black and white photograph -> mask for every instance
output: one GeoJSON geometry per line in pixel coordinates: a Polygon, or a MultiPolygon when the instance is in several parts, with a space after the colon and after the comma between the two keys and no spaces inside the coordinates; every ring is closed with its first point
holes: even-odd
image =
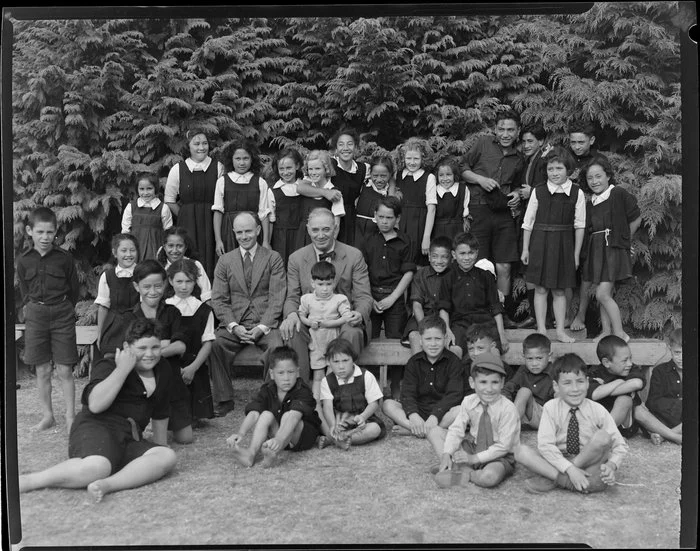
{"type": "Polygon", "coordinates": [[[2,169],[5,300],[5,362],[3,408],[3,548],[223,548],[565,546],[666,549],[697,546],[698,346],[698,58],[695,2],[638,2],[379,4],[2,8],[2,169]]]}

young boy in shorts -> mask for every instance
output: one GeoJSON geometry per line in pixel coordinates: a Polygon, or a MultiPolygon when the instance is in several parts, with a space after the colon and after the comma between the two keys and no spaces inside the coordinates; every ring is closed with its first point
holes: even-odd
{"type": "Polygon", "coordinates": [[[165,475],[176,465],[176,453],[167,446],[167,430],[170,401],[169,394],[172,381],[171,369],[167,361],[161,357],[161,340],[160,325],[154,320],[140,319],[131,323],[127,328],[122,350],[117,348],[114,359],[103,359],[94,364],[89,381],[82,394],[82,409],[75,418],[69,437],[69,459],[44,471],[19,476],[20,493],[48,487],[77,488],[86,487],[90,495],[99,502],[106,494],[151,483],[165,475]],[[150,420],[152,427],[152,442],[143,440],[142,434],[150,420]]]}
{"type": "Polygon", "coordinates": [[[544,405],[537,437],[538,441],[537,451],[522,443],[515,451],[516,460],[540,476],[526,480],[526,488],[533,493],[542,493],[550,491],[557,487],[584,493],[603,491],[607,486],[615,483],[615,473],[628,450],[628,445],[618,430],[612,417],[602,405],[586,398],[589,382],[586,365],[578,355],[569,353],[554,361],[554,389],[557,396],[544,405]]]}
{"type": "Polygon", "coordinates": [[[68,434],[75,417],[75,389],[72,369],[79,359],[77,350],[75,329],[76,321],[74,308],[79,295],[79,284],[72,256],[66,251],[54,244],[57,228],[56,215],[47,207],[38,207],[31,212],[26,230],[33,243],[33,247],[18,258],[16,268],[22,298],[25,323],[25,347],[23,360],[27,365],[36,365],[37,385],[42,411],[42,419],[32,430],[45,430],[55,425],[51,396],[52,389],[51,380],[53,365],[61,382],[66,408],[65,417],[68,434]]]}
{"type": "Polygon", "coordinates": [[[455,420],[446,431],[440,427],[434,427],[431,431],[445,436],[439,472],[435,476],[436,483],[441,487],[466,485],[470,482],[482,487],[494,487],[514,472],[515,461],[513,451],[519,445],[520,435],[520,418],[513,403],[501,395],[505,379],[505,370],[500,357],[485,353],[475,357],[469,381],[475,393],[463,399],[455,420]],[[458,458],[454,455],[461,448],[466,454],[463,461],[455,463],[458,458]]]}
{"type": "Polygon", "coordinates": [[[403,333],[402,344],[408,341],[412,354],[417,354],[422,351],[421,336],[417,326],[426,317],[440,314],[437,306],[441,282],[447,273],[451,270],[452,254],[452,240],[445,236],[438,236],[431,241],[429,251],[429,265],[418,268],[412,281],[410,293],[410,301],[412,314],[407,323],[403,333]]]}
{"type": "Polygon", "coordinates": [[[466,347],[465,333],[471,324],[489,322],[496,326],[501,342],[501,348],[504,353],[508,351],[508,342],[505,336],[502,313],[503,309],[498,297],[498,289],[491,273],[475,266],[478,257],[479,243],[475,236],[470,233],[461,233],[454,237],[453,257],[457,263],[442,282],[438,304],[440,315],[448,326],[447,335],[448,345],[453,344],[460,348],[460,356],[466,347]]]}
{"type": "Polygon", "coordinates": [[[535,429],[539,428],[543,405],[554,397],[551,357],[551,343],[547,336],[539,333],[532,333],[526,337],[523,343],[523,352],[525,363],[505,385],[502,394],[514,402],[523,424],[535,429]]]}
{"type": "MultiPolygon", "coordinates": [[[[408,288],[416,271],[415,256],[410,238],[396,229],[401,213],[401,203],[396,197],[388,196],[379,199],[375,210],[375,219],[378,231],[369,236],[360,248],[368,268],[373,304],[373,310],[371,314],[372,339],[378,338],[383,324],[385,338],[401,339],[408,318],[406,309],[405,292],[408,288]]],[[[392,366],[389,371],[391,382],[391,394],[395,399],[399,397],[402,369],[398,366],[392,366]]]]}
{"type": "Polygon", "coordinates": [[[321,421],[316,410],[316,402],[311,389],[299,376],[298,356],[294,350],[284,345],[271,350],[268,358],[270,380],[263,384],[255,398],[246,405],[245,411],[246,415],[237,432],[226,440],[227,444],[233,448],[234,459],[243,466],[253,467],[258,453],[261,449],[265,457],[264,466],[271,466],[279,456],[279,452],[285,449],[293,451],[304,451],[313,447],[320,432],[321,421]],[[248,448],[239,447],[241,440],[252,428],[253,434],[248,448]]]}
{"type": "Polygon", "coordinates": [[[662,444],[663,440],[668,440],[677,444],[682,444],[682,383],[683,373],[682,328],[677,328],[670,333],[667,344],[672,359],[653,368],[646,405],[639,405],[634,408],[634,418],[641,426],[649,432],[652,442],[656,445],[662,444]]]}
{"type": "Polygon", "coordinates": [[[430,440],[431,428],[437,426],[448,428],[455,418],[463,395],[463,383],[462,366],[459,358],[445,347],[446,325],[442,319],[434,315],[423,318],[418,325],[421,338],[422,351],[411,357],[404,368],[403,385],[400,402],[393,400],[385,400],[382,412],[395,422],[394,434],[413,435],[419,438],[428,437],[436,453],[441,456],[444,437],[434,441],[430,440]]]}
{"type": "Polygon", "coordinates": [[[601,364],[593,367],[589,370],[589,381],[588,398],[601,403],[610,413],[623,436],[628,437],[633,436],[639,428],[632,416],[633,409],[642,403],[637,393],[645,386],[646,382],[644,374],[639,367],[633,366],[631,350],[624,340],[614,335],[608,335],[598,342],[596,352],[601,364]]]}

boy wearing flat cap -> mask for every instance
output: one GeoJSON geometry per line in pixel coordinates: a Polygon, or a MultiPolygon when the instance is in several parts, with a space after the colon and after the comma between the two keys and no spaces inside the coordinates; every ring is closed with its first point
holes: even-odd
{"type": "Polygon", "coordinates": [[[483,487],[494,487],[514,471],[515,461],[513,453],[520,440],[520,418],[515,405],[501,394],[504,384],[506,373],[502,359],[490,353],[484,353],[475,357],[468,382],[475,393],[464,398],[456,418],[446,431],[436,426],[433,431],[442,430],[445,436],[439,472],[434,476],[439,487],[465,486],[470,482],[483,487]],[[457,457],[455,462],[455,454],[461,449],[466,453],[457,457]]]}

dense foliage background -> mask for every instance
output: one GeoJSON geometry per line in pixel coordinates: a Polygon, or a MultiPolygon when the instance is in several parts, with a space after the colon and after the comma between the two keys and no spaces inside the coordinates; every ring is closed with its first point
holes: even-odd
{"type": "Polygon", "coordinates": [[[341,125],[350,124],[363,133],[362,160],[377,150],[393,152],[409,136],[425,137],[435,155],[466,152],[477,136],[489,130],[496,111],[512,104],[526,122],[542,121],[552,141],[565,141],[567,126],[574,120],[592,121],[597,129],[597,146],[612,155],[619,182],[638,198],[644,222],[634,241],[636,276],[620,288],[618,296],[625,324],[640,333],[656,334],[681,321],[681,214],[680,57],[676,2],[597,3],[588,13],[575,16],[392,17],[368,19],[334,18],[16,21],[13,57],[14,244],[17,255],[29,243],[24,228],[29,210],[42,203],[55,209],[60,224],[59,241],[76,256],[86,301],[79,305],[80,323],[95,322],[90,306],[102,266],[109,257],[109,239],[119,228],[121,208],[134,195],[133,173],[150,170],[164,181],[169,168],[186,154],[185,129],[205,125],[215,137],[213,155],[226,164],[232,140],[242,135],[256,140],[267,155],[291,143],[303,149],[327,146],[327,140],[341,125]]]}

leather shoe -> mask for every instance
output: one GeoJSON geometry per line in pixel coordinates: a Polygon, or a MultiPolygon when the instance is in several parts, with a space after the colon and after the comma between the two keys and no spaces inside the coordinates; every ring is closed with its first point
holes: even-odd
{"type": "Polygon", "coordinates": [[[234,409],[234,400],[227,400],[229,401],[220,402],[215,406],[214,411],[214,417],[225,417],[228,413],[234,409]]]}
{"type": "Polygon", "coordinates": [[[518,329],[526,329],[535,328],[536,326],[536,321],[535,317],[531,316],[529,316],[517,324],[516,324],[518,329]]]}

